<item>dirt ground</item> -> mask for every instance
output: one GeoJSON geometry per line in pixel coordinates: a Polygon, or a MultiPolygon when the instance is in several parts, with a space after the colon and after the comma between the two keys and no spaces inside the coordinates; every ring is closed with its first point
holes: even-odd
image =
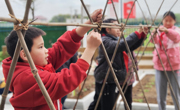
{"type": "MultiPolygon", "coordinates": [[[[146,97],[149,103],[157,104],[157,99],[156,101],[157,94],[156,96],[155,80],[155,76],[153,75],[146,75],[141,81],[141,83],[143,87],[145,94],[146,97]]],[[[80,100],[82,98],[91,92],[94,91],[95,85],[95,81],[94,76],[88,76],[84,87],[80,96],[80,100]]],[[[139,83],[133,88],[133,102],[146,103],[139,83]]],[[[72,93],[68,94],[68,98],[72,99],[76,99],[79,91],[80,89],[80,87],[76,88],[75,92],[70,92],[72,93]]],[[[168,105],[173,105],[173,103],[169,89],[168,88],[167,104],[168,105]]],[[[81,85],[82,86],[83,82],[81,85]]]]}
{"type": "MultiPolygon", "coordinates": [[[[156,97],[157,97],[155,85],[155,76],[153,75],[146,75],[141,81],[141,83],[143,87],[145,95],[149,103],[157,104],[157,102],[156,97]]],[[[139,102],[146,103],[144,97],[143,92],[142,94],[142,90],[139,83],[133,88],[133,102],[139,102]]],[[[169,88],[168,87],[167,100],[167,105],[173,105],[173,103],[169,88]]]]}

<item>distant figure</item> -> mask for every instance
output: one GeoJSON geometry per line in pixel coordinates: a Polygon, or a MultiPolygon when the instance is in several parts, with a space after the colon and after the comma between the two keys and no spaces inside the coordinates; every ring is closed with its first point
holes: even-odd
{"type": "MultiPolygon", "coordinates": [[[[130,110],[132,110],[132,95],[133,87],[132,86],[135,81],[135,77],[134,72],[135,72],[133,68],[133,64],[131,59],[128,53],[128,73],[130,74],[127,74],[127,82],[125,84],[123,91],[124,91],[126,86],[128,86],[126,92],[125,91],[124,95],[129,106],[130,110]]],[[[131,51],[133,59],[135,62],[137,68],[136,69],[138,70],[137,60],[135,56],[135,53],[132,51],[131,51]]],[[[119,84],[121,84],[121,88],[122,87],[124,82],[119,84]]],[[[127,110],[126,106],[124,104],[125,110],[127,110]]]]}
{"type": "MultiPolygon", "coordinates": [[[[60,71],[64,68],[68,68],[69,69],[71,63],[76,63],[78,58],[76,57],[78,57],[78,53],[76,51],[75,55],[65,62],[61,67],[56,70],[56,72],[62,72],[60,71]]],[[[65,96],[61,99],[62,106],[63,104],[63,109],[67,109],[66,108],[64,105],[65,100],[67,97],[67,95],[65,96]]]]}
{"type": "MultiPolygon", "coordinates": [[[[4,89],[6,85],[5,79],[4,77],[1,81],[0,79],[0,95],[3,94],[4,89]]],[[[11,93],[11,91],[7,92],[10,93],[11,93]]]]}
{"type": "MultiPolygon", "coordinates": [[[[176,18],[174,13],[170,11],[171,12],[167,11],[168,12],[164,13],[163,20],[163,25],[159,27],[158,31],[158,35],[157,33],[153,36],[155,43],[155,45],[162,60],[162,62],[169,78],[171,84],[179,105],[180,107],[180,93],[178,84],[176,82],[176,78],[180,86],[180,52],[179,48],[180,38],[180,30],[178,27],[174,26],[176,22],[176,18]],[[165,51],[166,51],[173,69],[175,73],[175,77],[174,78],[173,72],[170,66],[166,56],[165,51]],[[164,45],[165,50],[164,52],[163,46],[164,45]],[[162,40],[162,44],[160,40],[160,38],[162,40]]],[[[154,50],[153,55],[153,59],[155,71],[156,90],[157,94],[157,101],[159,106],[159,110],[166,110],[166,102],[167,90],[167,86],[168,82],[159,58],[157,53],[156,50],[154,50]]],[[[175,106],[175,110],[178,110],[178,107],[174,98],[171,91],[171,95],[175,106]]],[[[153,33],[155,31],[154,29],[153,33]]]]}

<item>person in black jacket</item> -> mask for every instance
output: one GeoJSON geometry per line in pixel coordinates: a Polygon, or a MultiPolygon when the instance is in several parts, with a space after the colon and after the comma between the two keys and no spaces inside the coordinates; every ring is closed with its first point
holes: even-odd
{"type": "MultiPolygon", "coordinates": [[[[109,67],[102,49],[100,45],[99,49],[98,64],[98,65],[95,69],[94,73],[95,79],[95,93],[94,100],[90,105],[88,109],[89,110],[94,110],[102,86],[108,69],[109,67]]],[[[121,38],[119,45],[114,61],[112,65],[113,68],[119,83],[123,83],[123,82],[125,79],[128,69],[128,60],[127,51],[124,40],[122,39],[121,38]]],[[[116,99],[118,95],[119,91],[116,86],[112,73],[110,71],[110,73],[106,82],[106,84],[100,101],[98,106],[97,110],[112,110],[113,107],[116,99]]],[[[102,40],[108,55],[109,59],[111,60],[112,57],[119,38],[121,33],[119,29],[109,28],[102,28],[101,32],[102,36],[102,40]]],[[[146,35],[145,33],[149,32],[148,31],[148,28],[146,27],[145,26],[144,31],[141,28],[129,35],[126,39],[126,40],[131,51],[132,51],[138,48],[141,44],[146,35]]],[[[117,20],[113,19],[110,18],[103,21],[103,23],[113,23],[118,24],[117,20]]]]}

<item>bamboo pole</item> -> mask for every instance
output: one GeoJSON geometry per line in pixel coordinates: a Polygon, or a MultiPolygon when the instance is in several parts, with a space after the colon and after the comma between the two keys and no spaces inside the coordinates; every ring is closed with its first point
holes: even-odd
{"type": "MultiPolygon", "coordinates": [[[[144,14],[144,12],[143,12],[141,7],[138,1],[137,2],[139,7],[142,13],[147,25],[148,25],[148,22],[144,14]]],[[[143,40],[143,42],[142,42],[140,47],[137,53],[136,57],[136,59],[141,49],[144,42],[147,38],[146,36],[143,40]]],[[[151,17],[151,19],[152,19],[152,18],[151,17]]]]}
{"type": "MultiPolygon", "coordinates": [[[[74,110],[75,110],[76,107],[78,102],[79,97],[84,86],[87,78],[86,78],[80,91],[78,95],[77,100],[73,109],[74,110]]],[[[91,59],[90,68],[88,70],[87,74],[88,76],[91,68],[91,67],[93,59],[94,58],[91,59]]],[[[87,8],[85,6],[84,2],[82,0],[82,4],[85,8],[86,12],[88,12],[87,8]]],[[[105,11],[107,10],[104,10],[103,12],[102,21],[104,19],[105,11]]],[[[90,18],[91,22],[92,24],[93,22],[93,21],[89,14],[90,13],[87,13],[90,18]]],[[[104,9],[106,9],[107,5],[107,2],[106,4],[104,9]]],[[[114,25],[112,22],[110,25],[114,25]]],[[[121,26],[120,24],[119,26],[121,26]]],[[[108,0],[107,1],[108,3],[108,0]]],[[[102,25],[102,22],[101,23],[102,25]]],[[[105,25],[106,25],[106,24],[105,23],[105,25]]],[[[108,24],[107,23],[107,25],[108,25],[108,24]]],[[[93,57],[94,57],[94,56],[93,55],[93,57]]]]}
{"type": "MultiPolygon", "coordinates": [[[[125,43],[125,45],[130,57],[133,65],[133,68],[136,74],[140,84],[144,97],[146,102],[149,109],[150,110],[150,107],[147,99],[145,95],[145,93],[140,80],[139,79],[137,68],[134,61],[130,50],[126,40],[123,34],[123,39],[125,43]]],[[[118,16],[117,15],[113,1],[114,0],[110,0],[112,1],[112,5],[113,5],[116,16],[116,17],[118,21],[119,24],[118,16]]],[[[133,7],[134,5],[137,0],[135,0],[133,4],[133,7]]],[[[131,9],[130,13],[131,13],[131,12],[133,8],[132,6],[131,9]]],[[[115,105],[114,104],[113,110],[115,109],[115,105]]],[[[120,94],[119,94],[117,98],[118,98],[120,94]]],[[[116,104],[116,103],[115,102],[115,104],[116,104]]],[[[129,14],[129,15],[130,15],[130,14],[129,14]]]]}
{"type": "MultiPolygon", "coordinates": [[[[161,59],[158,51],[156,47],[155,48],[155,49],[157,53],[160,60],[162,66],[165,73],[165,75],[169,83],[170,87],[170,89],[172,93],[177,105],[179,110],[180,110],[179,104],[174,92],[171,84],[168,76],[166,70],[165,72],[165,68],[163,64],[162,59],[161,59]]],[[[152,36],[151,39],[155,45],[154,39],[152,36]]],[[[156,30],[156,32],[157,32],[157,31],[156,30]]]]}
{"type": "MultiPolygon", "coordinates": [[[[97,109],[98,105],[99,102],[103,92],[105,85],[106,82],[109,75],[110,69],[112,68],[108,68],[108,70],[105,77],[104,82],[101,89],[100,94],[96,103],[95,110],[97,109]]],[[[118,84],[119,87],[118,88],[121,95],[122,93],[122,97],[125,103],[125,107],[126,106],[128,110],[130,109],[128,105],[124,95],[118,81],[116,75],[113,73],[114,80],[117,86],[117,82],[118,84]]],[[[111,66],[113,62],[117,52],[118,46],[119,48],[120,39],[118,39],[118,43],[116,45],[115,50],[112,57],[111,62],[108,63],[111,63],[111,66]]],[[[105,12],[107,10],[104,10],[102,21],[103,21],[105,12]]],[[[105,8],[106,9],[108,2],[108,0],[107,1],[105,8]]],[[[121,30],[125,29],[123,28],[121,29],[119,30],[121,30]]],[[[121,33],[122,34],[123,31],[121,31],[121,33]]],[[[106,49],[104,48],[103,48],[104,50],[106,49]]],[[[124,25],[123,27],[125,27],[124,25]]],[[[120,34],[120,38],[121,36],[120,34]]]]}
{"type": "MultiPolygon", "coordinates": [[[[169,64],[172,72],[173,72],[173,76],[174,76],[177,84],[179,88],[179,92],[180,91],[180,87],[176,77],[175,74],[175,73],[170,62],[169,57],[170,56],[168,56],[163,43],[162,42],[162,41],[159,35],[157,36],[159,37],[162,44],[163,49],[167,58],[169,64]]],[[[169,13],[169,12],[174,6],[177,2],[179,0],[176,0],[169,10],[167,14],[169,13]]],[[[144,50],[143,51],[143,55],[144,53],[144,52],[150,42],[150,40],[149,40],[144,50]]],[[[157,27],[159,27],[162,22],[162,20],[165,18],[163,18],[157,27]]],[[[142,57],[143,56],[141,56],[138,62],[140,62],[140,61],[142,57]]],[[[154,23],[153,21],[152,26],[154,23]]],[[[149,12],[150,12],[150,11],[149,10],[149,12]]],[[[144,15],[144,17],[145,17],[145,16],[144,15]]],[[[154,19],[154,21],[155,21],[155,20],[154,19]]],[[[151,32],[150,31],[150,33],[151,33],[151,32]]],[[[164,71],[165,71],[165,70],[164,69],[164,71]]],[[[169,81],[169,83],[170,83],[170,82],[169,81]]]]}
{"type": "MultiPolygon", "coordinates": [[[[125,85],[121,87],[123,88],[121,89],[124,89],[124,92],[123,93],[125,94],[129,84],[131,79],[133,76],[133,74],[130,74],[130,76],[128,80],[127,81],[126,88],[125,85]],[[124,88],[125,86],[125,90],[124,88]]],[[[119,105],[119,106],[118,105],[117,110],[119,110],[119,108],[121,101],[121,99],[119,105]]],[[[127,78],[128,78],[128,77],[127,76],[127,78]]],[[[117,99],[118,101],[118,98],[117,99]]],[[[116,102],[117,104],[117,101],[116,102]]],[[[115,106],[115,105],[114,104],[114,106],[115,106]]]]}
{"type": "Polygon", "coordinates": [[[51,110],[56,110],[52,102],[51,98],[50,98],[48,93],[39,75],[36,68],[34,63],[29,52],[25,41],[24,42],[24,38],[21,32],[22,31],[17,30],[19,31],[16,31],[19,38],[22,46],[26,55],[28,59],[28,61],[30,65],[31,70],[35,79],[38,84],[38,85],[41,90],[42,94],[43,94],[46,101],[48,105],[51,110]]]}
{"type": "MultiPolygon", "coordinates": [[[[142,9],[138,1],[138,0],[137,1],[138,5],[142,13],[147,25],[148,25],[148,23],[143,11],[142,10],[142,9]]],[[[141,47],[139,49],[137,53],[136,58],[137,60],[137,57],[142,47],[142,45],[147,37],[146,36],[143,40],[142,44],[141,42],[141,47]]],[[[127,76],[123,84],[122,88],[124,88],[125,85],[127,81],[128,77],[127,76]]],[[[128,88],[128,82],[125,88],[124,93],[125,95],[126,90],[127,86],[128,88]]],[[[117,97],[116,102],[113,108],[115,108],[116,104],[118,100],[118,99],[117,97]]],[[[131,80],[132,75],[131,73],[130,78],[131,80]]],[[[118,108],[119,108],[121,101],[120,102],[118,108]]],[[[133,68],[133,66],[129,67],[132,68],[133,68]]],[[[144,55],[143,53],[141,57],[144,55]]],[[[128,73],[130,73],[129,71],[128,73]]],[[[152,26],[152,25],[151,24],[151,26],[152,26]]],[[[146,49],[146,48],[145,47],[145,49],[146,49]]],[[[141,59],[141,58],[140,57],[140,59],[141,59]]],[[[137,63],[138,65],[138,62],[137,63]]]]}
{"type": "MultiPolygon", "coordinates": [[[[10,70],[9,70],[6,82],[6,85],[3,92],[1,101],[0,110],[4,110],[4,107],[6,99],[9,89],[12,78],[15,68],[17,61],[19,57],[19,53],[21,48],[21,46],[18,38],[16,49],[15,47],[15,52],[14,57],[10,66],[10,70]]],[[[5,0],[8,10],[10,14],[14,15],[14,12],[13,11],[10,3],[9,0],[5,0]]],[[[27,21],[26,18],[25,21],[27,21]]],[[[14,24],[15,26],[15,23],[14,24]]]]}
{"type": "MultiPolygon", "coordinates": [[[[119,29],[122,29],[120,27],[113,27],[113,26],[109,26],[109,28],[119,28],[119,29]]],[[[16,49],[17,49],[18,52],[18,47],[20,48],[20,46],[18,46],[19,43],[18,42],[16,49]]],[[[39,24],[37,23],[37,25],[43,25],[43,23],[42,24],[39,22],[39,24]]],[[[77,25],[75,24],[73,26],[75,25],[75,26],[80,26],[81,24],[80,25],[78,24],[77,25]]],[[[55,25],[60,25],[60,24],[53,24],[55,26],[55,25]]],[[[44,24],[44,25],[48,25],[49,26],[49,24],[44,24]]],[[[16,65],[17,59],[17,58],[15,63],[16,65]]],[[[24,17],[28,17],[26,15],[24,17]]],[[[66,24],[62,24],[62,26],[66,24]]],[[[94,26],[98,27],[97,25],[94,26]]],[[[0,21],[1,21],[1,18],[0,18],[0,21]]],[[[108,27],[108,26],[105,26],[105,27],[108,27]]],[[[36,74],[36,72],[33,73],[36,74]]],[[[70,23],[69,25],[71,25],[70,23]]],[[[88,27],[87,25],[86,27],[88,27]]],[[[126,28],[128,28],[127,26],[126,28]]],[[[129,27],[130,29],[131,27],[129,27]]],[[[20,33],[19,34],[21,36],[20,33]]],[[[13,72],[14,70],[12,70],[13,72]]],[[[23,21],[23,22],[26,23],[23,21]]],[[[92,26],[93,27],[94,25],[92,26]]],[[[19,56],[19,55],[16,55],[19,56]]],[[[82,25],[83,26],[83,24],[82,25]]],[[[14,73],[12,72],[12,73],[14,73]]],[[[7,0],[6,0],[7,1],[7,0]]],[[[27,13],[26,14],[27,14],[27,13]]],[[[14,15],[14,14],[13,14],[14,15]]],[[[25,18],[24,18],[25,19],[25,18]]],[[[14,22],[15,23],[15,22],[14,22]]],[[[32,23],[33,24],[33,23],[32,23]]],[[[35,25],[35,24],[34,24],[35,25]]],[[[51,24],[50,24],[51,25],[51,24]]],[[[105,25],[105,24],[104,25],[105,25]]],[[[112,25],[112,24],[111,24],[112,25]]],[[[67,26],[67,25],[66,26],[67,26]]],[[[103,27],[103,26],[102,26],[103,27]]],[[[137,26],[138,27],[138,26],[137,26]]],[[[18,32],[17,32],[18,33],[18,32]]],[[[18,41],[19,42],[19,41],[18,41]]],[[[22,41],[21,41],[22,42],[22,41]]],[[[10,69],[11,70],[11,69],[10,69]]]]}
{"type": "MultiPolygon", "coordinates": [[[[10,70],[8,76],[5,89],[2,96],[1,109],[2,110],[4,109],[5,100],[8,92],[12,77],[15,67],[16,63],[17,63],[17,59],[18,59],[21,46],[22,43],[22,45],[25,50],[25,52],[28,58],[28,62],[30,63],[30,68],[31,66],[32,71],[37,82],[40,87],[40,89],[41,89],[44,96],[51,110],[55,110],[55,108],[47,92],[38,74],[34,64],[27,47],[25,42],[24,40],[23,33],[25,36],[26,31],[23,30],[22,33],[19,29],[18,31],[16,31],[18,35],[18,37],[19,37],[15,51],[15,55],[11,64],[10,70]],[[19,39],[20,39],[21,43],[20,45],[19,39]]],[[[25,24],[27,24],[28,18],[29,9],[31,4],[32,0],[28,0],[26,5],[26,9],[23,21],[21,21],[25,24]]],[[[9,2],[9,0],[6,0],[6,3],[10,13],[13,15],[14,15],[13,11],[9,2]]]]}
{"type": "MultiPolygon", "coordinates": [[[[162,2],[158,10],[154,19],[153,21],[152,16],[148,5],[146,0],[145,1],[146,5],[148,9],[149,13],[151,17],[152,23],[150,27],[148,28],[151,28],[153,26],[157,16],[164,2],[164,0],[162,2]]],[[[148,22],[143,12],[141,7],[140,6],[139,2],[137,1],[138,4],[142,13],[143,13],[143,17],[145,18],[147,25],[148,23],[148,22]]],[[[136,58],[137,57],[141,48],[140,46],[140,50],[139,48],[136,58]]],[[[144,42],[143,40],[142,44],[144,42]]],[[[149,43],[148,42],[148,44],[149,44],[149,43]]],[[[146,48],[145,47],[145,49],[146,49],[146,48]]]]}
{"type": "MultiPolygon", "coordinates": [[[[116,76],[114,72],[113,68],[109,59],[106,51],[103,43],[99,46],[103,49],[103,50],[105,57],[109,67],[110,67],[111,71],[113,75],[114,79],[115,82],[118,87],[119,90],[122,95],[123,98],[128,110],[129,110],[129,108],[126,100],[124,96],[121,88],[119,84],[116,76]]],[[[87,14],[90,20],[91,20],[91,23],[93,23],[92,19],[90,19],[91,18],[89,14],[88,15],[88,11],[86,11],[87,14]]],[[[84,7],[85,8],[86,8],[83,2],[83,0],[81,0],[82,3],[84,7]]],[[[96,110],[97,108],[97,103],[95,109],[96,110]]],[[[104,16],[105,13],[104,11],[103,15],[104,16]]],[[[102,21],[103,19],[104,17],[103,18],[102,16],[102,21]]],[[[108,3],[108,0],[107,1],[108,3]]],[[[86,10],[87,9],[85,9],[85,10],[86,10]]]]}
{"type": "MultiPolygon", "coordinates": [[[[163,45],[163,48],[168,59],[168,61],[172,71],[173,71],[173,74],[175,78],[179,88],[179,84],[178,84],[177,78],[175,76],[174,70],[173,70],[169,59],[168,56],[165,50],[164,45],[163,45]]],[[[144,51],[146,50],[147,46],[150,43],[150,41],[147,43],[146,47],[144,48],[143,52],[138,62],[139,63],[143,55],[144,55],[144,51]]],[[[169,11],[173,8],[177,1],[175,1],[175,3],[173,5],[170,9],[169,11]]],[[[152,26],[153,25],[156,18],[155,18],[154,21],[152,21],[152,26]]],[[[139,3],[138,4],[143,14],[143,12],[140,6],[139,3]]],[[[160,26],[161,23],[160,22],[158,27],[160,26]]],[[[147,19],[145,18],[147,23],[147,19]]],[[[157,13],[159,12],[160,8],[157,13]]],[[[123,87],[124,87],[124,84],[123,84],[123,87]]],[[[127,85],[126,85],[126,88],[127,88],[127,85]]],[[[163,42],[161,41],[161,43],[163,42]]],[[[171,85],[168,85],[171,86],[171,85]]],[[[138,52],[139,53],[139,51],[138,52]]],[[[138,2],[138,1],[137,1],[138,2]]],[[[161,7],[160,7],[161,8],[161,7]]],[[[150,12],[150,11],[149,11],[150,12]]],[[[144,14],[143,15],[144,15],[144,14]]],[[[157,14],[156,14],[157,15],[157,14]]],[[[145,16],[144,17],[145,17],[145,16]]],[[[162,22],[162,21],[161,21],[162,22]]],[[[151,32],[150,33],[151,33],[151,32]]],[[[131,67],[132,68],[132,67],[131,67]]],[[[164,71],[165,71],[165,70],[164,71]]],[[[169,82],[170,83],[170,82],[169,82]]],[[[177,103],[177,102],[176,102],[177,103]]],[[[120,104],[119,105],[120,105],[120,104]]]]}
{"type": "Polygon", "coordinates": [[[78,100],[81,94],[86,81],[88,76],[90,72],[90,68],[91,69],[94,56],[94,54],[91,60],[90,65],[90,66],[87,72],[87,76],[83,83],[83,84],[79,93],[78,94],[76,102],[73,108],[73,110],[75,110],[78,102],[78,100]]]}
{"type": "MultiPolygon", "coordinates": [[[[106,77],[105,77],[103,85],[101,89],[100,95],[97,101],[96,105],[95,110],[97,109],[98,105],[99,102],[103,91],[105,86],[105,83],[109,75],[110,70],[109,68],[106,74],[106,77]]],[[[120,39],[119,39],[117,44],[115,48],[115,50],[113,54],[113,56],[111,60],[111,63],[113,63],[117,50],[118,49],[118,45],[120,41],[120,39]]],[[[124,97],[124,94],[122,93],[122,89],[121,92],[120,92],[123,98],[123,100],[127,101],[126,100],[124,97]]],[[[120,35],[121,37],[124,30],[124,28],[121,28],[123,29],[119,31],[121,31],[121,35],[120,35]]],[[[126,103],[125,101],[125,106],[126,106],[128,110],[129,108],[129,107],[126,103]]],[[[114,10],[116,17],[117,18],[117,12],[116,14],[115,8],[114,10]]],[[[127,23],[128,19],[127,19],[124,26],[125,27],[127,23]]],[[[114,2],[111,0],[112,4],[114,2]]],[[[117,20],[119,24],[119,20],[117,19],[117,20]]],[[[129,15],[130,15],[129,13],[128,17],[129,19],[129,15]]],[[[132,7],[131,10],[132,12],[132,7]]],[[[133,6],[134,8],[134,5],[133,6]]],[[[131,12],[130,11],[130,13],[131,13],[131,12]]]]}
{"type": "MultiPolygon", "coordinates": [[[[97,28],[98,27],[97,24],[86,24],[72,23],[54,23],[40,22],[35,21],[30,24],[32,25],[37,25],[52,26],[79,26],[86,27],[97,28]]],[[[101,27],[104,28],[117,28],[121,29],[123,25],[119,25],[111,23],[102,23],[101,27]]],[[[15,23],[17,23],[17,21],[13,18],[0,17],[0,21],[5,21],[15,23]]],[[[128,25],[124,28],[138,28],[141,26],[137,25],[128,25]]],[[[147,26],[148,28],[148,25],[144,25],[142,26],[147,26]]],[[[155,28],[156,28],[156,26],[152,26],[155,28]]]]}
{"type": "MultiPolygon", "coordinates": [[[[157,52],[159,58],[161,62],[161,64],[165,73],[165,75],[169,83],[170,89],[172,93],[174,98],[175,98],[176,103],[178,107],[179,110],[179,105],[176,97],[175,96],[174,92],[172,88],[172,86],[169,79],[166,71],[163,64],[157,49],[155,46],[155,49],[157,52]]],[[[170,61],[166,52],[163,44],[162,43],[163,47],[164,52],[165,50],[165,55],[167,56],[168,62],[170,66],[174,76],[178,85],[179,88],[179,85],[176,76],[175,78],[175,73],[171,65],[170,61]]],[[[170,9],[167,14],[168,14],[171,9],[172,9],[175,4],[176,4],[177,0],[176,0],[172,7],[170,9]]],[[[153,42],[154,45],[154,40],[152,37],[151,39],[153,42]]],[[[156,31],[153,35],[154,37],[155,33],[157,33],[157,29],[156,31]]],[[[159,27],[161,23],[159,23],[158,27],[159,27]]],[[[149,29],[149,33],[152,33],[150,31],[149,29]]],[[[162,42],[160,38],[161,44],[162,42]]],[[[147,45],[148,45],[150,41],[149,41],[147,45]]],[[[156,20],[154,18],[154,21],[153,22],[156,20]]],[[[164,19],[163,17],[162,21],[164,19]]],[[[151,24],[153,25],[153,23],[151,24]]],[[[159,10],[158,11],[159,13],[159,10]]],[[[144,54],[144,51],[143,52],[144,54]]],[[[179,89],[180,91],[180,88],[179,89]]]]}
{"type": "MultiPolygon", "coordinates": [[[[150,11],[149,5],[147,4],[147,1],[145,0],[146,6],[147,6],[151,18],[151,21],[153,22],[153,18],[152,18],[152,15],[150,11]]],[[[139,3],[138,4],[139,4],[139,3]]],[[[140,5],[139,5],[140,6],[140,5]]],[[[148,23],[148,22],[147,23],[148,23]]],[[[154,24],[154,23],[153,24],[154,24]]]]}

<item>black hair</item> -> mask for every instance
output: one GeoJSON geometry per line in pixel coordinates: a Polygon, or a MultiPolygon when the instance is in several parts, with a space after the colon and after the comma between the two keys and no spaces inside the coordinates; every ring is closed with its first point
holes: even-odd
{"type": "Polygon", "coordinates": [[[171,16],[176,22],[176,17],[174,13],[172,11],[168,11],[164,13],[163,18],[167,17],[165,16],[171,16]]]}
{"type": "MultiPolygon", "coordinates": [[[[47,34],[42,30],[38,28],[33,27],[29,27],[27,31],[26,30],[25,41],[26,43],[29,51],[31,52],[31,48],[33,45],[33,39],[39,37],[40,35],[42,36],[47,34]]],[[[11,57],[12,59],[13,57],[15,52],[16,44],[17,46],[18,36],[15,30],[14,30],[12,31],[11,31],[9,35],[5,38],[5,43],[7,47],[7,51],[8,53],[11,57]]],[[[22,60],[19,56],[18,62],[22,62],[22,60]]]]}
{"type": "MultiPolygon", "coordinates": [[[[118,20],[111,18],[104,20],[103,23],[113,23],[113,22],[118,20]]],[[[104,34],[102,33],[107,34],[106,29],[107,28],[102,28],[100,33],[102,34],[104,34]]]]}

